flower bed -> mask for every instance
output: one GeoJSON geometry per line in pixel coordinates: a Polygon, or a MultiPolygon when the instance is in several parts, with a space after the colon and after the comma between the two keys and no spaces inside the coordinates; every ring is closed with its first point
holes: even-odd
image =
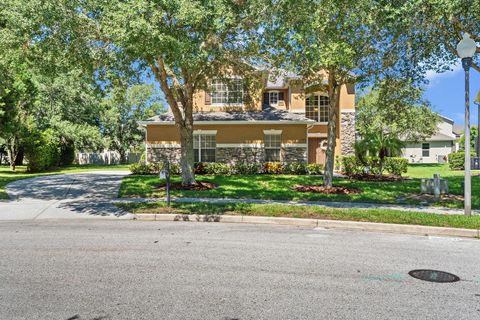
{"type": "Polygon", "coordinates": [[[301,192],[311,192],[315,193],[332,194],[347,194],[345,195],[353,194],[357,194],[362,192],[363,191],[357,188],[353,188],[338,186],[327,187],[320,185],[296,185],[292,188],[296,191],[301,192]]]}

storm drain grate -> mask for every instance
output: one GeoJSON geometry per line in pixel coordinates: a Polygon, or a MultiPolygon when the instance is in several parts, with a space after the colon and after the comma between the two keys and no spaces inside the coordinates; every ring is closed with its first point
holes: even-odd
{"type": "Polygon", "coordinates": [[[421,269],[417,269],[419,270],[413,270],[408,273],[408,274],[414,278],[421,280],[432,282],[443,283],[447,283],[456,282],[460,280],[461,279],[457,276],[453,274],[447,272],[435,270],[421,269]]]}

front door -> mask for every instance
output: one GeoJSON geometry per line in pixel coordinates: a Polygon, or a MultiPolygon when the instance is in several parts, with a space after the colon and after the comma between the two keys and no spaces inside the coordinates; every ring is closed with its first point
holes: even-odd
{"type": "Polygon", "coordinates": [[[308,163],[310,163],[325,164],[325,160],[326,158],[325,154],[326,144],[326,139],[324,138],[308,138],[308,163]]]}

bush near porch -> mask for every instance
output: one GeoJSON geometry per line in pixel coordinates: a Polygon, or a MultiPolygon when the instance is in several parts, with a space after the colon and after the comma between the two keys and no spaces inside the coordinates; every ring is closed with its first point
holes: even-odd
{"type": "MultiPolygon", "coordinates": [[[[318,175],[323,173],[323,165],[319,164],[291,163],[284,164],[277,162],[267,162],[262,165],[255,163],[238,163],[234,164],[216,163],[208,163],[200,162],[194,164],[194,172],[198,175],[228,175],[261,174],[279,174],[302,175],[318,175]]],[[[130,171],[135,175],[158,175],[160,171],[164,168],[164,163],[151,163],[149,164],[141,163],[129,165],[130,171]]],[[[170,163],[170,171],[172,175],[178,175],[181,173],[179,163],[170,163]]]]}
{"type": "MultiPolygon", "coordinates": [[[[451,171],[447,164],[414,164],[408,166],[407,178],[402,181],[384,182],[359,181],[343,178],[334,178],[334,185],[361,189],[362,193],[345,195],[298,192],[294,190],[294,185],[308,185],[323,184],[322,176],[296,175],[237,175],[227,176],[223,175],[217,176],[210,175],[198,176],[197,180],[217,184],[218,188],[206,191],[177,190],[172,192],[173,197],[233,198],[274,199],[278,200],[331,201],[407,204],[417,204],[423,200],[408,197],[420,193],[420,178],[431,178],[436,172],[448,180],[450,192],[458,195],[462,194],[463,171],[451,171]]],[[[120,197],[165,197],[164,191],[156,189],[160,181],[158,176],[138,176],[132,175],[124,178],[120,192],[120,197]]],[[[472,201],[473,207],[480,208],[480,171],[475,171],[472,175],[473,196],[472,201]]],[[[462,208],[462,202],[457,200],[442,200],[431,204],[433,205],[457,208],[462,208]]],[[[180,181],[179,177],[172,177],[172,181],[180,181]]]]}

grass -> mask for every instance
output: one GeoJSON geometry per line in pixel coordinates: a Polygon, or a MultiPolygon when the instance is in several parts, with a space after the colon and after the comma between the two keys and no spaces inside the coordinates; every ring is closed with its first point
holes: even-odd
{"type": "Polygon", "coordinates": [[[172,203],[172,208],[166,208],[164,202],[151,202],[147,203],[119,203],[118,206],[133,213],[147,213],[200,214],[223,215],[221,214],[238,215],[280,217],[307,218],[313,218],[331,220],[339,220],[386,223],[445,227],[475,229],[480,229],[480,216],[466,217],[462,215],[440,215],[424,213],[389,210],[373,209],[343,209],[325,208],[313,206],[271,205],[259,204],[221,204],[199,203],[172,203]]]}
{"type": "Polygon", "coordinates": [[[40,176],[56,174],[69,173],[103,170],[128,170],[128,165],[72,165],[53,169],[45,172],[35,173],[30,173],[26,172],[26,166],[17,166],[16,171],[12,172],[8,166],[0,165],[0,199],[8,199],[8,195],[5,191],[5,186],[9,183],[18,180],[40,176]]]}
{"type": "MultiPolygon", "coordinates": [[[[334,179],[334,184],[340,186],[353,187],[361,189],[363,193],[348,195],[333,195],[295,192],[292,187],[297,184],[322,184],[322,177],[316,176],[270,175],[211,176],[197,176],[198,181],[208,181],[216,184],[220,187],[213,190],[205,191],[172,191],[172,196],[181,197],[226,198],[245,198],[283,200],[326,201],[360,202],[379,203],[399,203],[416,204],[419,200],[411,199],[399,200],[420,192],[420,178],[431,178],[434,173],[439,173],[441,177],[448,180],[450,193],[455,194],[462,194],[463,171],[451,171],[446,164],[434,165],[421,164],[419,165],[410,165],[407,175],[410,179],[398,182],[367,182],[338,178],[334,179]]],[[[128,176],[124,179],[119,193],[120,197],[165,197],[164,191],[159,191],[154,187],[160,182],[157,176],[128,176]]],[[[472,180],[472,204],[474,208],[480,208],[480,172],[476,172],[472,180]]],[[[439,201],[433,205],[457,208],[463,207],[461,201],[439,201]]],[[[180,177],[173,177],[173,181],[179,181],[180,177]]]]}

